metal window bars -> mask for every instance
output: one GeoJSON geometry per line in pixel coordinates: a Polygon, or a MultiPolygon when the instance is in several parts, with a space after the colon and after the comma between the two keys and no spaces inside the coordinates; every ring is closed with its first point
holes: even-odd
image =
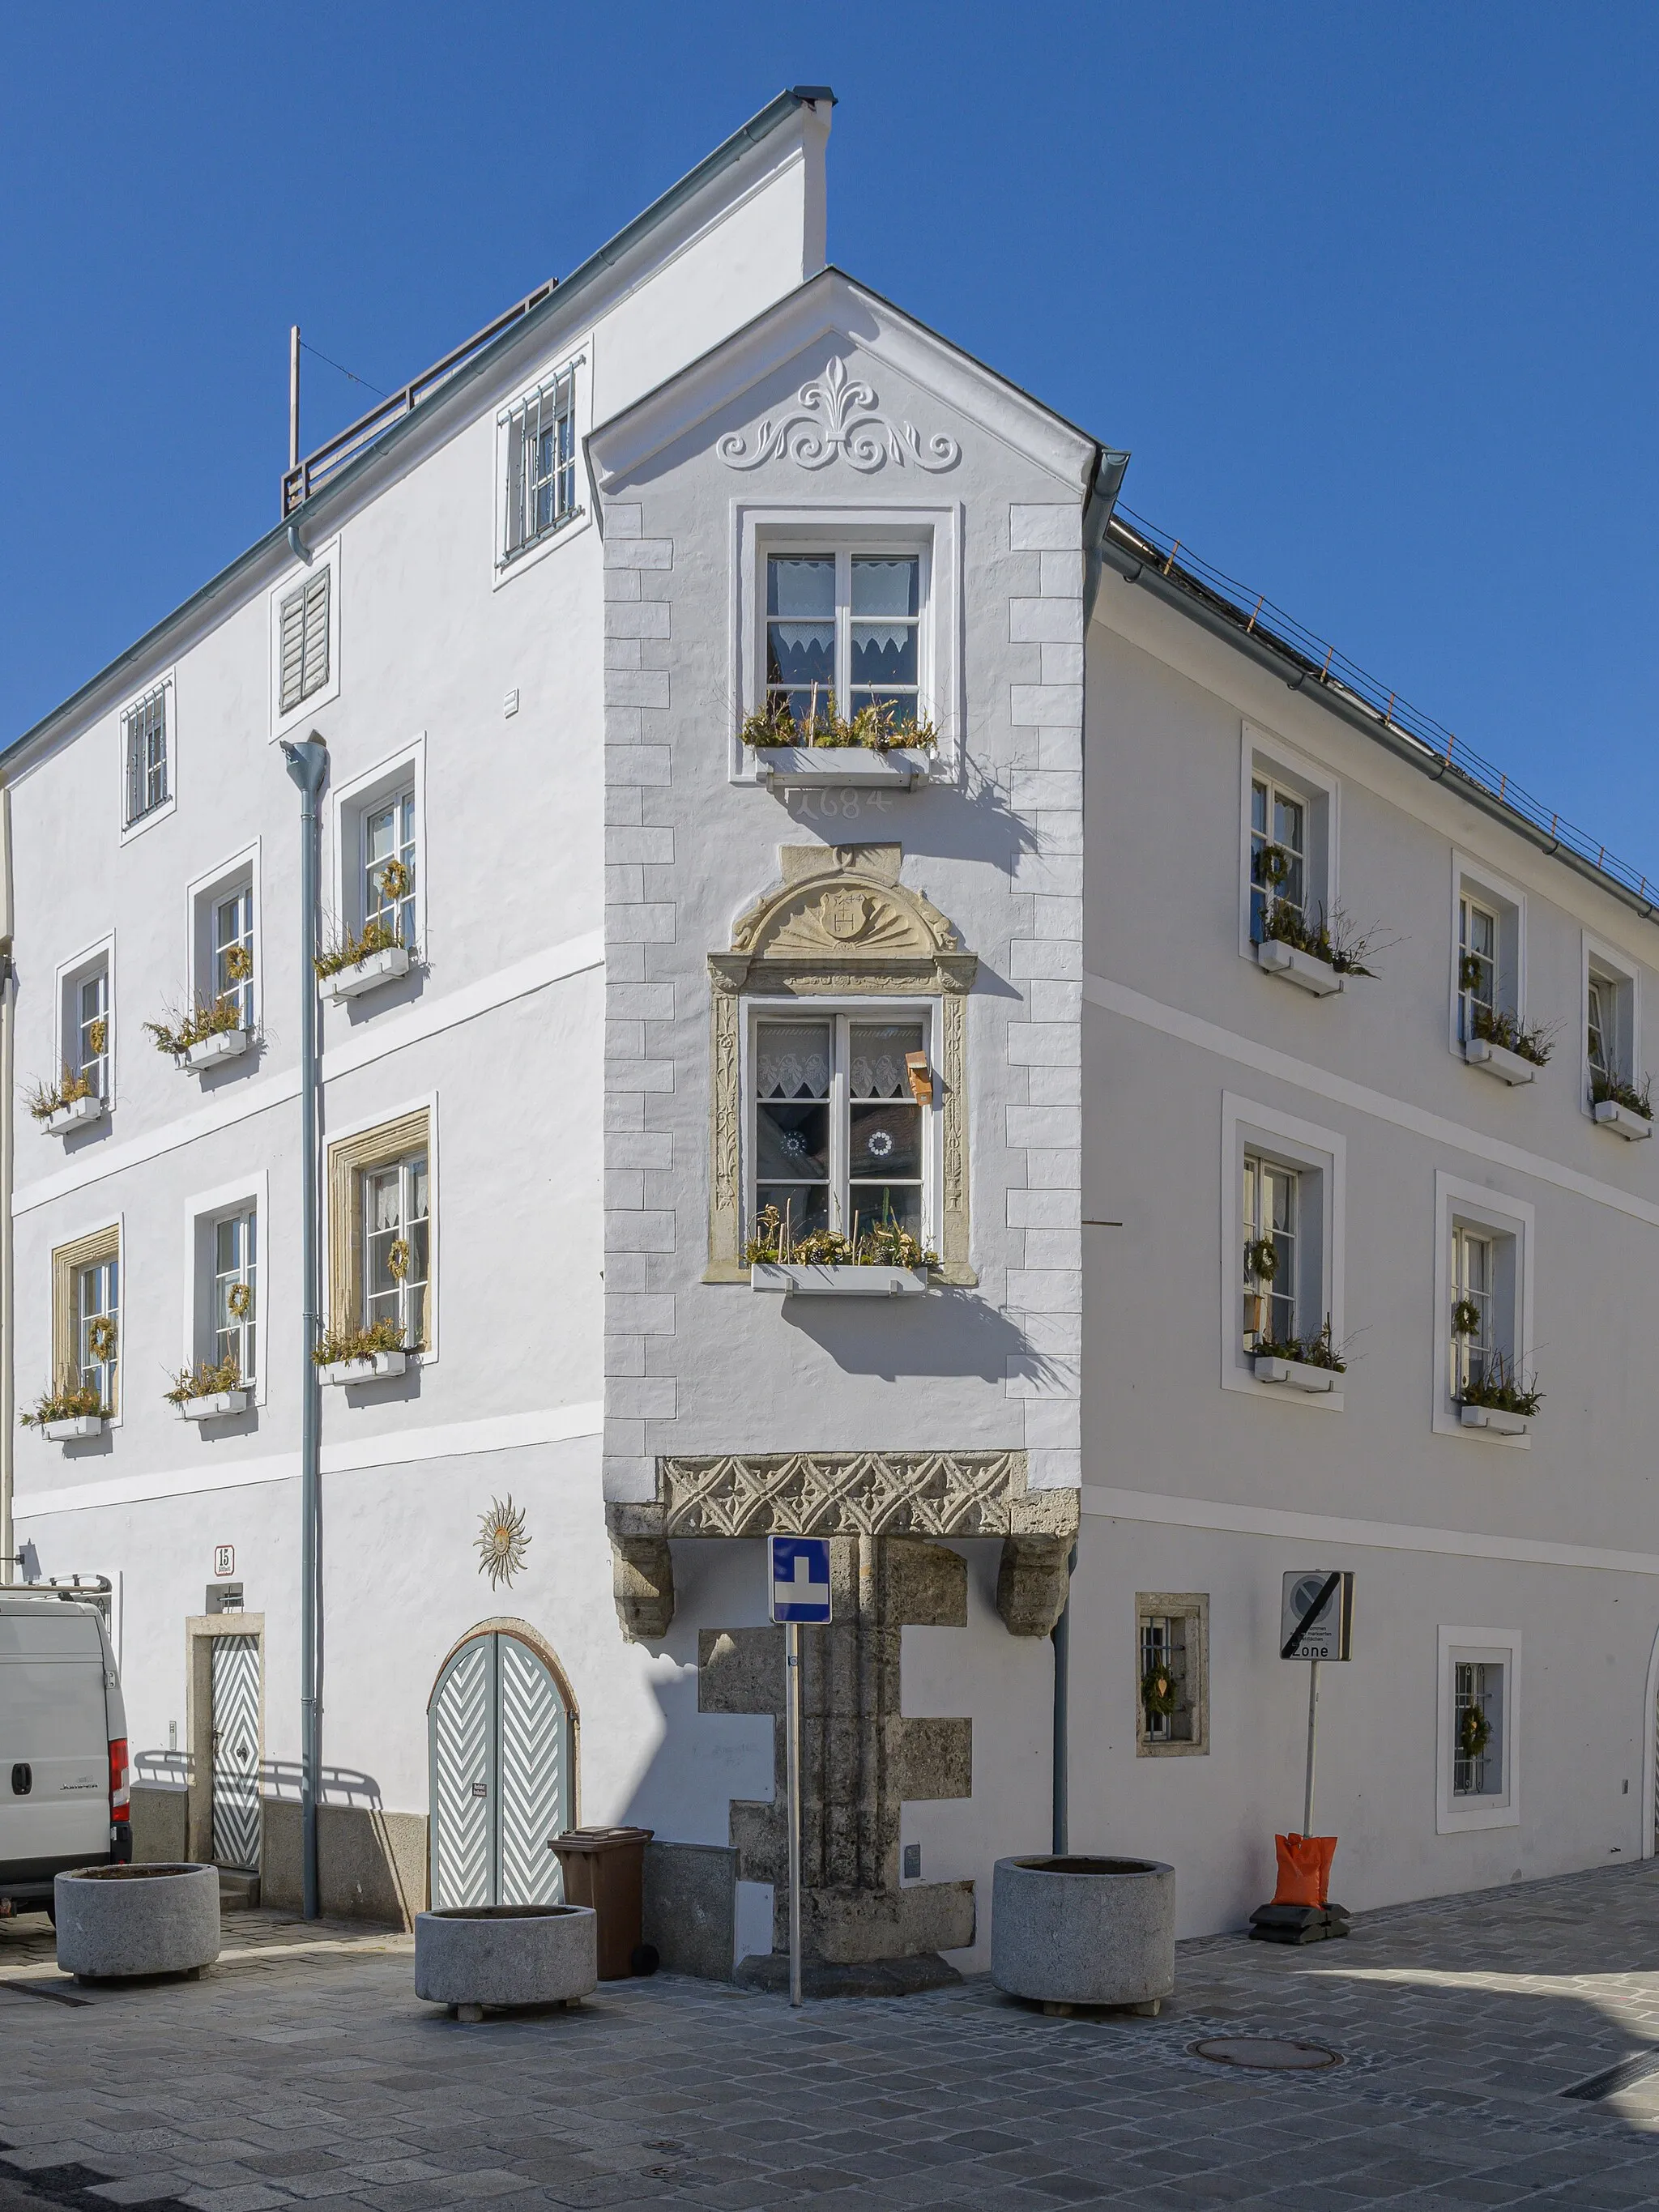
{"type": "Polygon", "coordinates": [[[573,363],[502,410],[496,420],[505,434],[506,459],[502,533],[496,563],[501,568],[559,527],[577,512],[574,400],[576,367],[573,363]]]}
{"type": "Polygon", "coordinates": [[[127,823],[131,825],[166,802],[168,796],[168,768],[167,738],[166,684],[157,685],[126,711],[123,717],[127,775],[127,823]]]}

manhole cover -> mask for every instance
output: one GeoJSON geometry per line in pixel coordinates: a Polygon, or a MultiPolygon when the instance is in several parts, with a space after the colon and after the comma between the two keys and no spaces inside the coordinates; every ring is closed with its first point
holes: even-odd
{"type": "Polygon", "coordinates": [[[1267,2070],[1311,2070],[1328,2068],[1343,2063],[1340,2054],[1322,2045],[1303,2040],[1250,2037],[1225,2037],[1204,2039],[1189,2046],[1194,2054],[1218,2063],[1267,2070]]]}

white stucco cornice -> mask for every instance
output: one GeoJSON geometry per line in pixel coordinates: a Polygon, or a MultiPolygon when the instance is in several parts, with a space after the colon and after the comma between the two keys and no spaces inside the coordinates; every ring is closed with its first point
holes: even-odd
{"type": "Polygon", "coordinates": [[[659,454],[729,408],[750,390],[834,337],[867,361],[884,362],[908,381],[1049,473],[1076,498],[1087,496],[1101,450],[1097,441],[1035,399],[1002,375],[832,265],[593,431],[588,447],[601,491],[633,477],[659,454]]]}

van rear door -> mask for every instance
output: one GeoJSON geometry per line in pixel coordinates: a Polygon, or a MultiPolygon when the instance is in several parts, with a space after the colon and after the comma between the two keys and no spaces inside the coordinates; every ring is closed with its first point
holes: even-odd
{"type": "Polygon", "coordinates": [[[110,1847],[109,1757],[106,1731],[106,1663],[98,1620],[90,1613],[34,1601],[13,1609],[0,1606],[0,1875],[48,1873],[66,1865],[107,1858],[110,1847]]]}

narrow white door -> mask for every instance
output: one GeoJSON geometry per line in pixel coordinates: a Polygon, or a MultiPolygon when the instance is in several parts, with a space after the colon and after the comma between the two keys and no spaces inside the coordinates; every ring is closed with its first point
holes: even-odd
{"type": "Polygon", "coordinates": [[[510,1634],[491,1633],[470,1639],[447,1662],[432,1698],[429,1727],[433,1900],[436,1908],[559,1902],[562,1879],[550,1841],[569,1825],[568,1713],[552,1672],[530,1646],[510,1634]]]}
{"type": "Polygon", "coordinates": [[[212,1735],[212,1852],[216,1864],[257,1873],[260,1861],[260,1814],[258,1787],[259,1652],[253,1636],[215,1636],[211,1653],[212,1735]]]}

